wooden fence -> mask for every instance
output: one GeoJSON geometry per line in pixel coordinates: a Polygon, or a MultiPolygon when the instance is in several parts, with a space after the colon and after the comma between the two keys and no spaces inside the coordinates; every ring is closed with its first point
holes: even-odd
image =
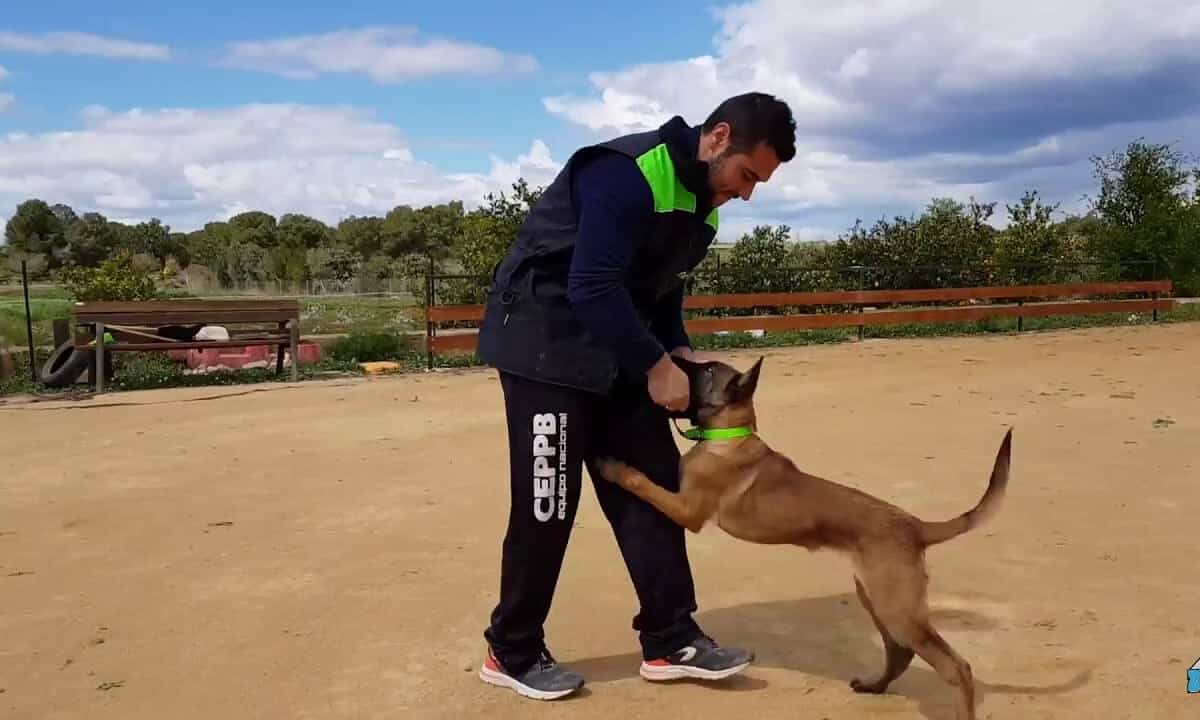
{"type": "MultiPolygon", "coordinates": [[[[1017,318],[1019,331],[1024,318],[1107,313],[1151,313],[1157,322],[1159,310],[1166,311],[1175,307],[1171,280],[924,289],[798,292],[794,293],[757,293],[686,296],[682,307],[686,310],[759,309],[773,310],[769,314],[723,317],[690,317],[684,321],[689,334],[707,334],[725,331],[772,331],[858,327],[860,338],[865,326],[965,322],[994,318],[1017,318]],[[836,308],[832,311],[790,312],[789,308],[836,308]]],[[[431,369],[435,352],[475,350],[477,333],[473,330],[458,329],[439,335],[439,324],[482,321],[484,306],[480,304],[431,306],[426,306],[426,349],[431,369]]]]}

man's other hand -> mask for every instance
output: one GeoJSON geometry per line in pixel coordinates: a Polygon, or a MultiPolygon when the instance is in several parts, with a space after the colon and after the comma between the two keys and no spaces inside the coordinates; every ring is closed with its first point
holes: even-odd
{"type": "Polygon", "coordinates": [[[649,394],[655,403],[671,411],[682,411],[687,409],[690,399],[690,390],[687,376],[672,360],[668,354],[664,354],[647,373],[649,394]]]}
{"type": "Polygon", "coordinates": [[[704,363],[715,359],[707,353],[694,351],[691,347],[681,346],[671,350],[670,354],[676,357],[696,363],[704,363]]]}

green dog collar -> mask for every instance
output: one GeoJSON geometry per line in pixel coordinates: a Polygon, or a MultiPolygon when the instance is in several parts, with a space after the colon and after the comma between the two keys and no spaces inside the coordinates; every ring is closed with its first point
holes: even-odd
{"type": "Polygon", "coordinates": [[[751,436],[755,432],[750,428],[745,426],[724,428],[704,428],[694,427],[687,430],[681,430],[676,422],[676,428],[682,437],[695,441],[712,440],[733,439],[751,436]]]}

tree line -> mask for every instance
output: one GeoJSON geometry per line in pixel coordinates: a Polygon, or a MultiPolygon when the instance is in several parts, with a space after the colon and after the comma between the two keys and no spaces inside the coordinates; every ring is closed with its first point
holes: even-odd
{"type": "MultiPolygon", "coordinates": [[[[787,225],[755,227],[724,252],[711,253],[691,280],[693,292],[751,292],[829,288],[887,288],[1052,282],[1074,279],[1172,279],[1182,295],[1200,292],[1200,166],[1171,146],[1138,140],[1121,150],[1091,158],[1097,189],[1085,212],[1056,219],[1058,205],[1046,204],[1035,189],[998,210],[998,203],[934,198],[919,214],[881,218],[868,225],[860,220],[829,241],[793,242],[787,225]],[[998,211],[1006,214],[1007,226],[999,231],[989,222],[998,211]]],[[[479,276],[480,281],[450,280],[438,286],[439,302],[478,302],[492,268],[514,238],[529,207],[541,193],[521,179],[506,193],[487,194],[481,207],[468,212],[460,201],[422,207],[398,206],[382,216],[350,216],[331,226],[311,216],[247,211],[187,233],[174,231],[156,219],[130,226],[94,212],[76,213],[71,207],[34,198],[21,202],[5,227],[6,246],[0,247],[0,282],[17,271],[23,258],[35,280],[76,282],[89,273],[138,273],[162,286],[193,289],[273,286],[286,293],[316,281],[342,291],[372,292],[388,279],[403,279],[403,288],[421,296],[426,271],[479,276]]]]}

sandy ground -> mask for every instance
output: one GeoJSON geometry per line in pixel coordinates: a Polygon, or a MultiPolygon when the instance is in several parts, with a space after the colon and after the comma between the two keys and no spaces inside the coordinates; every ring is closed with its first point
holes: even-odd
{"type": "MultiPolygon", "coordinates": [[[[878,670],[883,660],[879,638],[854,596],[849,566],[836,555],[741,543],[712,528],[689,540],[704,627],[719,640],[754,647],[759,661],[742,677],[722,685],[653,685],[638,678],[634,594],[589,482],[547,630],[554,653],[589,676],[587,691],[572,700],[540,705],[477,680],[481,635],[497,589],[499,544],[507,511],[505,443],[498,384],[486,371],[281,386],[113,394],[75,405],[43,403],[0,409],[0,716],[13,719],[362,718],[712,718],[951,718],[951,693],[921,659],[883,697],[856,696],[846,685],[852,676],[878,670]]],[[[1014,426],[1014,469],[1007,503],[992,524],[930,552],[934,622],[976,669],[980,718],[1180,718],[1200,716],[1200,695],[1186,695],[1186,670],[1200,655],[1200,585],[1195,558],[1200,459],[1199,327],[1183,324],[1004,337],[890,341],[769,351],[760,388],[761,433],[805,469],[883,496],[927,518],[947,518],[977,501],[1005,427],[1014,426]]],[[[727,355],[744,366],[755,356],[727,355]]]]}

